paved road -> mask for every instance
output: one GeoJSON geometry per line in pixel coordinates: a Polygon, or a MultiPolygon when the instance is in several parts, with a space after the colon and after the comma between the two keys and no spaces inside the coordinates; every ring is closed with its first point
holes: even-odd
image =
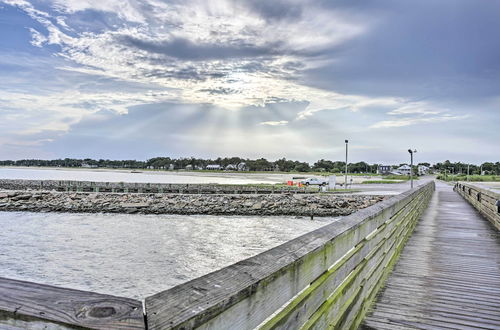
{"type": "Polygon", "coordinates": [[[405,247],[399,260],[384,289],[379,293],[377,302],[361,328],[366,329],[500,329],[500,233],[494,230],[488,221],[480,216],[463,198],[453,191],[451,186],[437,182],[436,190],[430,204],[405,247]]]}

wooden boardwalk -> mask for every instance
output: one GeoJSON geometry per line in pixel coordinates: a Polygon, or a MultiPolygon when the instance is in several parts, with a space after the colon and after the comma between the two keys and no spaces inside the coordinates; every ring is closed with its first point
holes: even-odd
{"type": "Polygon", "coordinates": [[[430,204],[404,249],[398,262],[386,283],[385,287],[378,295],[377,302],[366,318],[360,329],[500,329],[500,235],[489,222],[480,216],[473,207],[447,185],[437,182],[435,192],[430,204]]]}

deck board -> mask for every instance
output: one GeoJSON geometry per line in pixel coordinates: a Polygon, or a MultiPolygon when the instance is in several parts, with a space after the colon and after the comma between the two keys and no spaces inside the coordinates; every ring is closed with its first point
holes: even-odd
{"type": "Polygon", "coordinates": [[[500,233],[469,204],[463,198],[453,191],[451,186],[437,182],[436,191],[428,208],[421,219],[382,291],[378,295],[376,303],[368,314],[360,328],[365,329],[500,329],[500,233]]]}

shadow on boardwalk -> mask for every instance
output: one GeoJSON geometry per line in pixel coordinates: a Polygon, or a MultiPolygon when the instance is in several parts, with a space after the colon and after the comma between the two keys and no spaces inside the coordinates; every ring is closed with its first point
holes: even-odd
{"type": "Polygon", "coordinates": [[[471,205],[444,183],[436,182],[436,191],[427,209],[406,246],[384,289],[379,294],[376,304],[366,318],[361,329],[469,329],[473,328],[500,329],[500,235],[487,220],[481,217],[471,205]]]}

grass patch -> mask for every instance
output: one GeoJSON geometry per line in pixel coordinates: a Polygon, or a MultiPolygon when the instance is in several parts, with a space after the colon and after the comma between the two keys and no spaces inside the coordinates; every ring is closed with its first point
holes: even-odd
{"type": "MultiPolygon", "coordinates": [[[[405,181],[410,180],[410,176],[398,175],[388,175],[386,176],[382,176],[382,179],[385,180],[398,180],[405,181]]],[[[417,176],[413,176],[413,180],[418,180],[418,178],[417,176]]]]}
{"type": "MultiPolygon", "coordinates": [[[[468,179],[469,181],[474,182],[500,182],[500,176],[496,175],[470,175],[468,179]]],[[[447,175],[442,174],[438,175],[437,179],[450,182],[451,181],[467,181],[467,175],[461,174],[463,175],[447,175]]]]}
{"type": "Polygon", "coordinates": [[[372,180],[368,181],[364,181],[360,183],[365,184],[393,184],[405,182],[408,180],[401,181],[387,180],[386,180],[372,180]]]}

